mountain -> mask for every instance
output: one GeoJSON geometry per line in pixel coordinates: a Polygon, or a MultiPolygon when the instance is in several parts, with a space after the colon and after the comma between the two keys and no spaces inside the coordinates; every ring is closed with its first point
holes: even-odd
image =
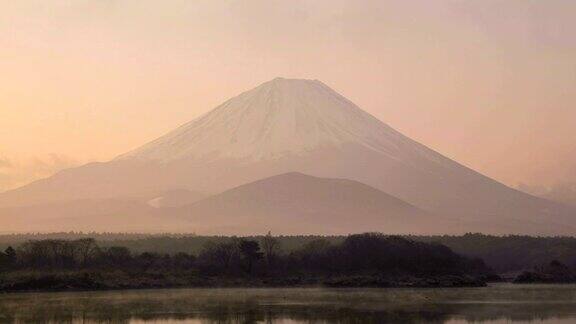
{"type": "Polygon", "coordinates": [[[0,227],[4,233],[9,232],[56,232],[79,231],[89,232],[93,231],[104,232],[114,231],[119,232],[154,232],[177,231],[184,222],[178,223],[178,219],[165,219],[166,210],[152,207],[143,202],[125,199],[83,199],[70,201],[26,206],[0,208],[0,227]]]}
{"type": "Polygon", "coordinates": [[[181,232],[189,222],[182,221],[175,217],[175,208],[187,205],[206,198],[208,194],[182,189],[176,189],[163,192],[151,192],[132,197],[103,198],[99,199],[80,199],[21,206],[16,206],[0,208],[0,224],[3,224],[1,232],[46,232],[81,231],[88,232],[95,231],[106,232],[110,231],[131,232],[181,232]]]}
{"type": "Polygon", "coordinates": [[[190,228],[199,233],[218,234],[260,234],[269,231],[282,234],[343,234],[376,231],[395,233],[433,234],[453,231],[456,225],[449,220],[431,214],[376,189],[353,180],[321,178],[294,172],[270,177],[237,187],[182,208],[178,213],[190,221],[190,228]]]}
{"type": "Polygon", "coordinates": [[[576,206],[576,182],[564,182],[566,183],[561,183],[554,186],[550,188],[549,192],[544,195],[544,198],[564,203],[569,205],[576,206]]]}
{"type": "Polygon", "coordinates": [[[163,192],[158,195],[148,199],[142,198],[146,200],[147,205],[157,208],[178,207],[190,204],[208,197],[208,195],[203,193],[197,192],[192,191],[184,189],[175,189],[163,192]]]}
{"type": "Polygon", "coordinates": [[[117,159],[154,160],[164,162],[183,160],[196,160],[204,161],[227,159],[235,159],[253,162],[278,159],[289,156],[301,155],[319,148],[339,147],[343,145],[353,144],[368,148],[379,153],[396,155],[411,152],[399,152],[396,147],[403,142],[405,138],[320,82],[307,80],[291,80],[278,78],[231,99],[209,113],[142,147],[121,156],[117,159]]]}
{"type": "Polygon", "coordinates": [[[47,232],[80,231],[89,232],[93,231],[106,232],[112,231],[131,232],[181,232],[188,223],[177,217],[177,207],[184,206],[206,198],[208,194],[181,189],[168,190],[170,191],[142,193],[136,196],[126,196],[114,198],[88,199],[80,199],[45,203],[23,206],[16,206],[0,208],[0,227],[3,232],[47,232]]]}
{"type": "Polygon", "coordinates": [[[424,211],[376,189],[353,180],[320,178],[293,172],[263,179],[234,188],[217,195],[202,199],[200,194],[186,190],[172,190],[152,199],[148,196],[117,199],[89,199],[50,203],[30,206],[1,208],[2,219],[10,220],[2,225],[3,231],[108,231],[112,228],[117,231],[132,232],[193,232],[203,234],[260,234],[270,231],[279,234],[342,234],[371,231],[384,231],[398,233],[433,234],[452,232],[457,224],[424,211]],[[413,222],[419,223],[420,228],[414,228],[413,222]]]}
{"type": "Polygon", "coordinates": [[[522,184],[518,186],[518,189],[527,193],[540,197],[554,201],[562,203],[576,207],[576,182],[572,181],[565,181],[553,185],[549,187],[541,186],[533,186],[522,184]]]}
{"type": "Polygon", "coordinates": [[[160,192],[180,188],[196,191],[216,193],[253,181],[288,172],[300,172],[314,176],[355,180],[380,190],[420,208],[437,214],[460,219],[466,231],[481,231],[498,234],[511,233],[534,234],[576,234],[574,209],[520,192],[474,171],[408,138],[364,111],[320,81],[277,78],[232,98],[208,113],[141,147],[105,163],[94,163],[61,172],[51,177],[0,195],[0,206],[16,206],[83,199],[109,199],[119,197],[140,195],[145,192],[160,192]]]}

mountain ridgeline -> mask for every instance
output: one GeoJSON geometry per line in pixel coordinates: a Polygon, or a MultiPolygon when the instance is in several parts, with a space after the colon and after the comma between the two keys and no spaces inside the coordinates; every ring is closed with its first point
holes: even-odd
{"type": "Polygon", "coordinates": [[[261,233],[270,229],[277,233],[343,234],[368,230],[399,234],[434,234],[476,232],[499,234],[534,234],[571,235],[576,232],[575,209],[520,192],[476,172],[410,139],[362,110],[350,101],[319,81],[277,78],[232,98],[208,113],[147,144],[107,162],[93,163],[63,171],[49,178],[0,194],[0,222],[7,231],[39,230],[162,231],[239,234],[261,233]],[[184,192],[183,198],[169,199],[164,197],[171,192],[184,192]],[[80,206],[88,201],[91,212],[87,217],[80,206]]]}

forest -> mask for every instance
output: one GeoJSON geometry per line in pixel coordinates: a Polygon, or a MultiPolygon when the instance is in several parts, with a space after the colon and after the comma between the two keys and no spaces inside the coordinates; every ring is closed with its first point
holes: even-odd
{"type": "Polygon", "coordinates": [[[9,246],[0,255],[0,291],[39,290],[106,289],[172,287],[233,286],[294,286],[317,285],[336,287],[413,287],[480,286],[493,274],[481,259],[464,257],[441,244],[420,242],[396,236],[388,236],[376,233],[349,235],[338,242],[321,238],[311,239],[300,247],[289,250],[283,249],[282,240],[269,234],[255,239],[231,237],[205,241],[197,254],[183,252],[167,253],[131,251],[127,246],[101,246],[95,238],[27,240],[14,247],[9,246]]]}
{"type": "MultiPolygon", "coordinates": [[[[572,269],[576,269],[576,237],[539,237],[516,235],[495,236],[476,233],[470,233],[463,235],[421,236],[407,235],[402,237],[412,241],[441,244],[448,247],[455,252],[470,258],[480,258],[492,269],[499,274],[516,273],[545,265],[556,260],[566,265],[572,269]]],[[[12,234],[0,235],[0,251],[10,246],[16,247],[30,240],[73,240],[85,238],[94,238],[100,247],[110,247],[115,246],[126,247],[134,253],[149,252],[159,254],[168,254],[173,255],[181,252],[189,254],[198,255],[208,242],[225,242],[234,238],[221,236],[206,236],[190,234],[174,234],[168,233],[158,234],[112,233],[88,233],[69,232],[63,233],[37,234],[12,234]]],[[[341,244],[347,236],[330,236],[304,235],[302,236],[275,236],[285,253],[290,253],[300,249],[311,242],[320,239],[335,245],[341,244]]],[[[264,235],[244,237],[244,239],[253,240],[260,242],[264,235]]]]}

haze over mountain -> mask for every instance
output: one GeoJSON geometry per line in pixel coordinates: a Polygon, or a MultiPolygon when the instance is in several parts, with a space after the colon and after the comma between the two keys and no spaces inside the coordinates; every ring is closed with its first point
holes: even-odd
{"type": "Polygon", "coordinates": [[[270,177],[237,187],[183,208],[180,213],[190,221],[190,227],[201,233],[224,234],[256,234],[271,231],[275,233],[298,234],[312,234],[316,233],[335,234],[343,234],[376,231],[399,233],[416,233],[420,234],[437,233],[453,229],[458,225],[447,219],[433,215],[376,189],[353,180],[320,178],[294,172],[270,177]]]}
{"type": "Polygon", "coordinates": [[[188,190],[184,189],[173,189],[161,193],[151,198],[146,196],[140,197],[140,201],[145,201],[147,205],[157,208],[178,207],[190,204],[205,198],[209,196],[207,194],[188,190]]]}
{"type": "Polygon", "coordinates": [[[141,201],[128,199],[82,199],[62,202],[41,204],[26,206],[0,208],[0,221],[2,225],[1,233],[22,232],[57,232],[80,231],[89,232],[93,231],[102,232],[154,232],[177,231],[184,222],[176,223],[178,219],[165,219],[164,210],[152,207],[141,201]]]}
{"type": "Polygon", "coordinates": [[[549,187],[539,186],[519,185],[518,189],[532,195],[555,201],[569,205],[576,206],[576,182],[566,181],[554,185],[549,187]]]}
{"type": "MultiPolygon", "coordinates": [[[[205,115],[184,125],[162,137],[106,163],[94,163],[61,172],[49,178],[0,195],[0,206],[15,206],[82,199],[105,199],[139,195],[144,192],[165,192],[179,187],[202,192],[220,192],[245,183],[288,172],[300,172],[315,176],[356,180],[437,215],[460,219],[467,226],[462,231],[480,231],[493,233],[560,234],[575,234],[574,210],[565,206],[529,195],[508,187],[459,164],[401,134],[367,113],[319,81],[277,78],[229,100],[205,115]]],[[[421,224],[407,219],[407,224],[417,231],[421,224]]],[[[449,232],[455,228],[445,228],[449,232]]]]}

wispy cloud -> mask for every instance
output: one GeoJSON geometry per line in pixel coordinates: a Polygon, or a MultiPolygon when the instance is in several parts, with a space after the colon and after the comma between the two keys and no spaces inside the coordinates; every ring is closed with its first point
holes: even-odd
{"type": "Polygon", "coordinates": [[[11,162],[8,158],[2,157],[0,157],[0,169],[7,168],[13,167],[11,162]]]}
{"type": "Polygon", "coordinates": [[[56,154],[50,154],[46,156],[37,156],[26,158],[10,158],[3,156],[0,157],[0,191],[12,189],[36,180],[50,176],[61,170],[79,165],[81,162],[73,158],[64,155],[56,154]]]}

